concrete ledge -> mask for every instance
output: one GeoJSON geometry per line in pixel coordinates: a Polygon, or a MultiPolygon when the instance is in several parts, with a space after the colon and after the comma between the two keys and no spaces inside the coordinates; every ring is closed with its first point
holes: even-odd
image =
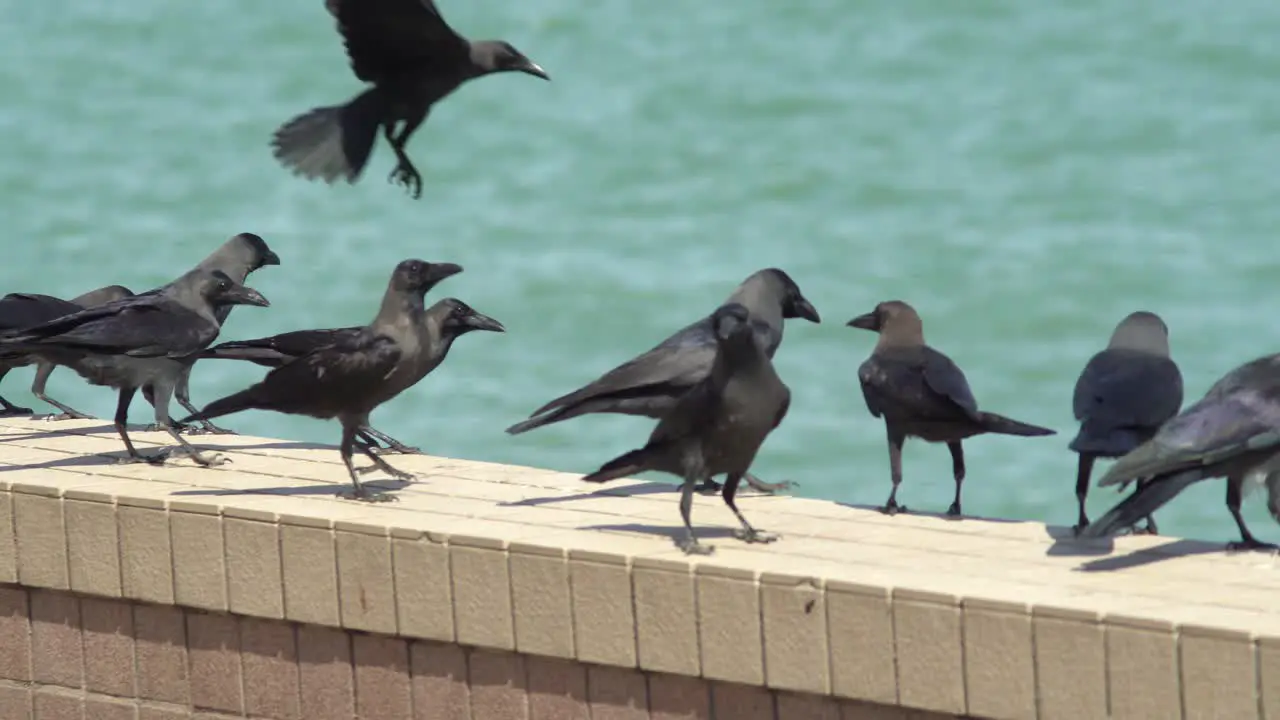
{"type": "MultiPolygon", "coordinates": [[[[736,523],[719,498],[699,498],[693,520],[718,551],[709,557],[685,557],[669,540],[680,526],[672,486],[630,480],[592,487],[565,473],[425,456],[393,457],[394,464],[419,475],[419,481],[396,490],[401,502],[371,506],[332,497],[347,482],[336,450],[265,438],[221,436],[195,438],[234,460],[216,469],[199,469],[182,460],[165,467],[113,464],[123,448],[107,422],[0,421],[0,580],[36,597],[109,598],[132,607],[179,607],[184,613],[345,631],[404,642],[432,641],[482,654],[481,676],[505,677],[506,657],[567,660],[607,679],[610,667],[641,674],[637,691],[618,675],[617,686],[646,696],[678,691],[679,678],[697,678],[695,694],[718,686],[758,688],[767,693],[770,717],[890,717],[907,711],[995,718],[1280,718],[1280,566],[1270,554],[1225,555],[1219,546],[1161,537],[1124,538],[1105,545],[1069,541],[1069,531],[1033,523],[897,516],[808,499],[746,496],[739,504],[755,525],[783,535],[773,545],[746,545],[727,536],[736,523]]],[[[728,700],[691,716],[735,718],[728,700]]],[[[5,670],[5,649],[0,647],[0,680],[36,682],[5,670]]],[[[166,444],[162,434],[135,433],[139,444],[166,444]]],[[[86,698],[93,687],[57,682],[86,698]]],[[[482,717],[533,717],[524,699],[521,712],[482,717]]],[[[371,473],[369,481],[389,488],[400,484],[371,473]]]]}

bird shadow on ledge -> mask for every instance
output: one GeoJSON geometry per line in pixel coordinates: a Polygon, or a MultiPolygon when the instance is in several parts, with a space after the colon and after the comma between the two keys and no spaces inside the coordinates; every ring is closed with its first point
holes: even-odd
{"type": "MultiPolygon", "coordinates": [[[[592,530],[610,532],[651,535],[670,539],[674,545],[679,546],[679,540],[683,538],[684,530],[683,525],[654,525],[638,523],[623,523],[619,524],[599,524],[580,527],[584,530],[592,530]]],[[[708,526],[695,526],[695,532],[699,540],[705,541],[715,539],[733,539],[734,529],[726,527],[708,526]]]]}
{"type": "MultiPolygon", "coordinates": [[[[352,489],[350,483],[317,483],[312,485],[300,486],[266,486],[247,489],[192,489],[173,491],[170,496],[228,496],[268,494],[272,495],[289,496],[334,495],[352,489]]],[[[377,479],[362,481],[362,486],[372,491],[390,493],[407,487],[412,482],[395,479],[377,479]]]]}
{"type": "Polygon", "coordinates": [[[1181,557],[1225,553],[1224,544],[1193,540],[1179,539],[1156,547],[1145,548],[1123,555],[1115,555],[1088,561],[1074,569],[1079,572],[1111,572],[1149,565],[1181,557]]]}
{"type": "Polygon", "coordinates": [[[595,490],[591,492],[576,493],[568,495],[551,495],[543,497],[526,498],[516,501],[506,501],[497,503],[498,506],[508,507],[517,506],[536,506],[587,499],[595,497],[624,497],[657,494],[666,494],[678,492],[679,485],[671,483],[650,482],[642,485],[595,490]]]}
{"type": "MultiPolygon", "coordinates": [[[[942,512],[920,511],[913,507],[905,511],[900,511],[898,514],[904,517],[926,517],[951,522],[961,522],[969,520],[996,523],[1018,523],[1029,522],[1024,520],[995,517],[985,517],[977,515],[965,514],[958,516],[952,516],[942,512]]],[[[887,518],[896,517],[890,516],[883,512],[880,505],[871,505],[843,502],[835,502],[834,504],[842,507],[880,514],[887,518]]]]}

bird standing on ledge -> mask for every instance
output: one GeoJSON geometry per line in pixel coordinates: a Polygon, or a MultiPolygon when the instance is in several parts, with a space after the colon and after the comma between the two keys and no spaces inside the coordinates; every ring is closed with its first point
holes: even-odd
{"type": "Polygon", "coordinates": [[[449,27],[432,0],[326,0],[326,7],[336,20],[355,76],[374,85],[345,104],[315,108],[288,121],[277,130],[272,141],[274,156],[297,175],[333,182],[341,177],[354,184],[366,166],[380,128],[396,155],[398,163],[387,179],[402,185],[415,199],[421,196],[422,177],[404,151],[409,138],[426,119],[432,106],[469,80],[497,72],[520,72],[549,80],[547,73],[508,43],[500,40],[468,41],[449,27]]]}

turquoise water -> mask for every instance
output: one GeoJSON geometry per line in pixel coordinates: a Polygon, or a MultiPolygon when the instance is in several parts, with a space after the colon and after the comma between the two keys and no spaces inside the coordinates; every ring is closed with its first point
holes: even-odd
{"type": "MultiPolygon", "coordinates": [[[[1082,366],[1124,314],[1142,307],[1165,317],[1192,401],[1231,366],[1280,348],[1275,326],[1280,139],[1280,5],[1270,0],[1037,3],[867,2],[725,3],[438,0],[454,27],[473,37],[505,37],[548,70],[554,83],[521,76],[482,78],[440,105],[409,147],[426,180],[418,203],[385,182],[392,154],[380,145],[362,183],[329,187],[296,179],[274,163],[266,144],[277,124],[314,105],[334,103],[358,91],[323,3],[1,2],[0,212],[5,224],[0,289],[73,295],[115,281],[141,291],[172,278],[236,231],[259,232],[284,259],[250,279],[274,304],[234,312],[224,339],[367,321],[394,264],[405,257],[458,262],[467,270],[438,288],[505,322],[509,333],[465,336],[440,371],[375,414],[376,426],[433,453],[586,472],[645,439],[650,420],[588,416],[511,439],[502,428],[709,311],[747,274],[773,264],[787,269],[823,314],[824,324],[791,323],[776,362],[794,394],[790,415],[762,450],[756,469],[764,478],[799,480],[798,494],[861,503],[882,503],[889,488],[883,427],[867,414],[854,374],[874,338],[842,324],[885,298],[907,299],[921,311],[928,340],[963,366],[982,407],[1060,430],[1050,438],[984,437],[967,442],[966,512],[1070,524],[1074,519],[1071,389],[1082,366]]],[[[1159,515],[1164,532],[1220,539],[1235,537],[1218,481],[1185,493],[1159,515]]],[[[952,488],[947,450],[908,443],[902,501],[920,510],[945,510],[952,488]]],[[[225,423],[245,432],[335,443],[336,425],[266,413],[246,413],[225,423]]],[[[196,366],[192,396],[201,404],[262,377],[254,365],[209,362],[196,366]]],[[[60,370],[50,388],[75,406],[109,417],[114,395],[60,370]]],[[[28,403],[29,369],[11,373],[1,390],[14,401],[28,403]]],[[[1280,536],[1255,499],[1247,513],[1262,537],[1280,536]]],[[[1116,496],[1095,490],[1091,512],[1102,512],[1116,496]]],[[[140,401],[131,419],[150,421],[140,401]]]]}

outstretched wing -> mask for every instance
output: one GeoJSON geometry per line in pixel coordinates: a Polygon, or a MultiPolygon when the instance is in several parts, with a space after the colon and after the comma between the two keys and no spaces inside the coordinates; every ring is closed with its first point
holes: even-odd
{"type": "Polygon", "coordinates": [[[469,53],[469,43],[449,27],[432,0],[326,0],[326,7],[335,18],[355,75],[366,82],[377,82],[411,72],[414,68],[454,64],[469,53]]]}

